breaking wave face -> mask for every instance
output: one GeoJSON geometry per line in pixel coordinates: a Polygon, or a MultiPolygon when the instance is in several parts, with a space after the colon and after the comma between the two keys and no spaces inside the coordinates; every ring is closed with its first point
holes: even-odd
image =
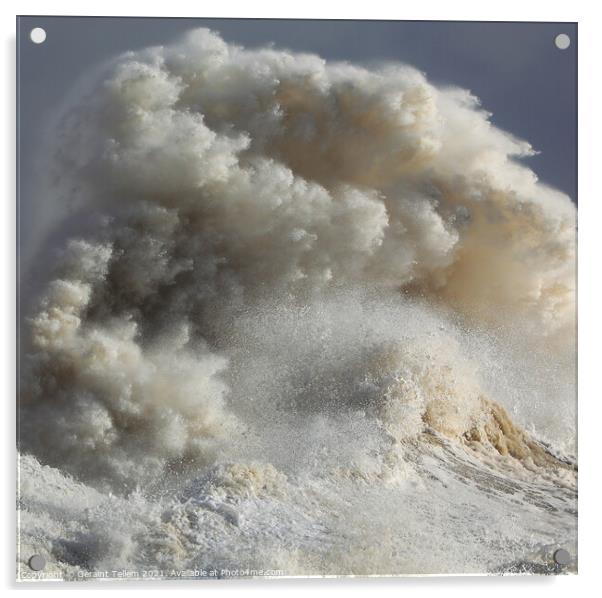
{"type": "Polygon", "coordinates": [[[45,554],[64,577],[104,567],[254,566],[301,574],[488,572],[520,568],[536,572],[550,545],[561,543],[575,551],[575,207],[568,197],[542,184],[519,159],[534,153],[529,145],[494,127],[474,96],[461,89],[437,88],[413,68],[392,63],[373,70],[275,49],[247,49],[226,43],[214,32],[198,28],[174,45],[128,53],[111,62],[75,106],[69,106],[57,127],[48,200],[69,208],[69,216],[58,228],[59,247],[43,247],[37,264],[50,274],[42,295],[24,298],[34,306],[25,321],[21,361],[21,547],[24,563],[30,549],[45,554]]]}

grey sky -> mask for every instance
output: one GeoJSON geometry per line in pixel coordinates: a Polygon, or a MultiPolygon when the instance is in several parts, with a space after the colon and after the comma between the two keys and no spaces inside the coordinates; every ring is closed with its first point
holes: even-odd
{"type": "Polygon", "coordinates": [[[564,191],[576,201],[576,86],[577,26],[573,23],[509,23],[374,21],[243,20],[62,17],[20,17],[17,24],[20,85],[20,182],[22,243],[27,241],[27,219],[35,217],[36,198],[31,173],[35,171],[35,150],[40,140],[40,132],[67,92],[89,67],[126,50],[167,43],[191,28],[204,25],[220,32],[225,40],[253,46],[274,42],[275,46],[318,53],[325,58],[367,63],[382,60],[394,60],[410,64],[422,70],[435,83],[457,85],[469,89],[482,100],[483,107],[493,113],[492,122],[529,142],[541,153],[527,162],[542,180],[564,191]],[[48,32],[44,44],[36,45],[29,40],[29,31],[38,25],[48,32]],[[554,39],[558,33],[568,33],[572,45],[566,50],[556,49],[554,39]]]}

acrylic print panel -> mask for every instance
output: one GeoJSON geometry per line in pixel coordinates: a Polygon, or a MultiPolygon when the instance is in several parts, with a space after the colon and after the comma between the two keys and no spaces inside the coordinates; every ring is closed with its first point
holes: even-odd
{"type": "Polygon", "coordinates": [[[23,17],[19,19],[19,400],[18,577],[22,579],[193,579],[333,575],[568,573],[577,571],[575,322],[576,168],[576,25],[568,23],[384,22],[23,17]]]}

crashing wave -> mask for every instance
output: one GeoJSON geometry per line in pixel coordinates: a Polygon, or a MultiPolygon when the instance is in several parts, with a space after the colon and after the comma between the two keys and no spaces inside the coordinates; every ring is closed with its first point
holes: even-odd
{"type": "MultiPolygon", "coordinates": [[[[514,560],[520,541],[501,548],[477,525],[490,552],[458,562],[427,543],[432,557],[409,555],[391,535],[408,526],[408,541],[417,541],[417,521],[433,508],[444,509],[444,495],[429,500],[430,477],[448,475],[454,491],[491,484],[503,516],[510,514],[510,494],[538,495],[528,482],[555,489],[564,538],[571,538],[575,479],[574,450],[575,207],[568,197],[543,185],[519,159],[533,153],[529,145],[494,127],[470,92],[436,87],[411,67],[390,64],[374,70],[275,49],[247,49],[224,42],[217,34],[200,28],[177,43],[118,56],[58,124],[47,199],[70,214],[59,227],[60,249],[41,247],[36,268],[45,270],[46,290],[24,300],[33,306],[26,320],[21,363],[21,424],[22,480],[50,475],[40,463],[60,470],[60,505],[83,481],[91,500],[108,506],[107,491],[131,517],[124,541],[107,538],[78,511],[66,545],[54,538],[61,510],[38,536],[22,518],[30,544],[60,560],[69,572],[133,560],[139,536],[151,530],[157,544],[141,551],[149,562],[191,566],[193,558],[232,565],[252,550],[274,568],[321,573],[478,571],[514,560]],[[386,560],[366,522],[384,505],[366,488],[357,503],[352,486],[407,487],[407,500],[425,500],[424,508],[398,506],[401,519],[376,517],[380,544],[391,549],[386,560]],[[351,506],[356,527],[351,540],[336,516],[351,506]],[[258,504],[276,519],[261,528],[258,504]],[[272,536],[282,539],[280,557],[268,548],[272,536]],[[136,516],[127,500],[144,503],[143,513],[136,516]],[[322,567],[319,555],[330,548],[334,556],[322,567]],[[359,550],[345,556],[345,538],[359,550]],[[218,530],[230,529],[222,545],[217,540],[218,530]],[[247,536],[239,531],[253,517],[247,536]],[[295,533],[311,540],[296,543],[295,533]]],[[[524,529],[550,536],[550,514],[540,502],[535,524],[524,529]]],[[[463,518],[452,508],[436,520],[443,528],[424,529],[433,537],[463,518]]],[[[26,509],[53,513],[54,506],[35,506],[26,491],[26,509]]]]}

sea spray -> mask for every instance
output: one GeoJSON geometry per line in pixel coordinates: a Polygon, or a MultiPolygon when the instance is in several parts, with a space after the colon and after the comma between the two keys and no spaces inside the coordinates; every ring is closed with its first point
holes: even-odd
{"type": "Polygon", "coordinates": [[[69,226],[39,251],[40,263],[55,255],[43,292],[27,298],[21,359],[20,434],[24,543],[53,556],[62,575],[113,567],[272,569],[298,574],[492,571],[523,558],[542,559],[545,542],[574,541],[574,438],[575,208],[568,197],[541,184],[520,159],[533,153],[529,145],[494,127],[474,96],[463,90],[436,87],[411,67],[389,64],[372,70],[272,48],[247,49],[224,42],[217,33],[199,28],[172,45],[128,53],[111,61],[56,126],[60,148],[49,163],[48,201],[70,206],[69,226]],[[55,491],[42,505],[29,490],[28,479],[51,479],[55,491]],[[115,500],[124,524],[105,527],[115,500]],[[93,506],[70,508],[70,497],[79,493],[93,506]],[[454,550],[467,533],[476,550],[454,550]],[[31,513],[43,513],[42,531],[35,527],[31,513]],[[62,528],[65,508],[74,523],[62,528]]]}

